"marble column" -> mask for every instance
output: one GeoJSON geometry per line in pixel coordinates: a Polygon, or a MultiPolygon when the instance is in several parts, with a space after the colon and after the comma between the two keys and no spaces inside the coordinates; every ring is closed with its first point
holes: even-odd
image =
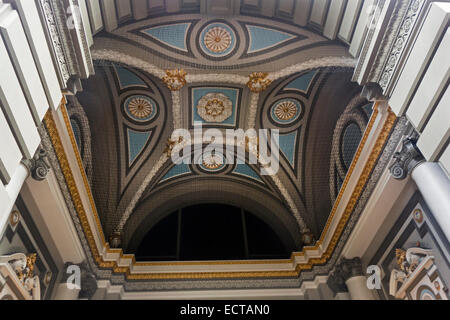
{"type": "Polygon", "coordinates": [[[32,159],[23,159],[18,166],[6,187],[5,188],[7,197],[6,200],[0,203],[0,237],[5,230],[7,222],[13,207],[25,181],[30,175],[34,179],[40,181],[44,180],[49,172],[50,166],[46,161],[47,154],[45,150],[40,147],[32,159]]]}
{"type": "Polygon", "coordinates": [[[439,163],[425,162],[416,167],[411,173],[411,175],[433,215],[436,220],[449,241],[450,241],[450,180],[446,173],[442,168],[439,163]]]}
{"type": "Polygon", "coordinates": [[[6,229],[10,215],[19,194],[23,185],[29,174],[29,169],[25,164],[21,163],[17,168],[14,173],[10,180],[5,189],[6,191],[5,195],[1,197],[0,202],[0,238],[1,238],[6,229]]]}
{"type": "Polygon", "coordinates": [[[396,179],[400,180],[405,179],[409,174],[415,182],[424,199],[448,240],[450,240],[450,180],[447,174],[439,163],[430,162],[426,162],[415,143],[417,139],[410,137],[403,140],[402,149],[394,154],[395,161],[390,168],[392,176],[396,179]]]}

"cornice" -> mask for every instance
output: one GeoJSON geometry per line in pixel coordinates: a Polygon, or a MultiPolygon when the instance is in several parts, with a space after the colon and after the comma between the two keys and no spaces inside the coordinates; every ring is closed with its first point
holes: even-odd
{"type": "Polygon", "coordinates": [[[368,28],[368,33],[365,40],[354,75],[353,80],[362,85],[373,83],[379,84],[382,89],[383,94],[388,96],[390,93],[390,89],[402,67],[402,64],[414,39],[414,35],[416,31],[420,26],[421,19],[430,1],[428,0],[401,0],[390,2],[383,0],[378,2],[377,6],[375,9],[374,19],[370,24],[368,28]]]}
{"type": "Polygon", "coordinates": [[[87,78],[94,73],[94,68],[82,20],[78,19],[77,14],[73,13],[71,17],[67,15],[68,9],[74,10],[79,7],[78,0],[70,0],[70,6],[66,9],[64,1],[50,0],[38,0],[38,4],[47,36],[48,42],[52,52],[57,69],[61,87],[65,90],[75,93],[82,87],[77,81],[87,78]],[[69,28],[69,18],[73,20],[74,34],[69,28]],[[80,61],[76,58],[81,56],[83,61],[80,61]]]}

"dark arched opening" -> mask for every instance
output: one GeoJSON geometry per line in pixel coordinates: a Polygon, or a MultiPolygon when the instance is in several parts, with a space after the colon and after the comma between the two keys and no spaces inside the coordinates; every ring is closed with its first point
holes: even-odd
{"type": "Polygon", "coordinates": [[[165,217],[152,228],[143,239],[135,253],[136,261],[186,261],[225,260],[265,259],[282,259],[289,258],[294,248],[287,248],[273,229],[254,214],[234,206],[219,204],[199,204],[180,209],[165,217]]]}

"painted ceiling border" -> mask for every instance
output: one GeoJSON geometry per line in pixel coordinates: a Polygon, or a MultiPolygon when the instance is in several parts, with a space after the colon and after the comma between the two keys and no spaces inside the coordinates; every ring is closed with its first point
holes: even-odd
{"type": "MultiPolygon", "coordinates": [[[[362,140],[334,206],[320,239],[314,247],[305,247],[302,252],[293,253],[290,259],[275,261],[271,260],[190,262],[136,262],[134,255],[124,255],[122,249],[110,249],[105,239],[87,179],[82,166],[81,158],[78,151],[75,138],[71,130],[68,130],[70,139],[83,180],[93,211],[95,222],[95,226],[100,237],[100,247],[103,246],[101,253],[98,246],[74,179],[74,175],[71,168],[51,111],[47,112],[44,121],[49,137],[69,190],[74,205],[93,257],[99,268],[111,268],[114,273],[120,273],[125,275],[127,279],[139,280],[160,279],[208,279],[294,277],[298,277],[302,270],[311,270],[314,266],[326,263],[329,259],[361,194],[373,168],[374,168],[393,129],[397,119],[394,113],[389,108],[382,124],[381,130],[377,137],[361,174],[335,230],[332,237],[328,243],[325,252],[322,252],[320,258],[309,257],[308,251],[319,251],[329,231],[337,209],[358,160],[372,130],[379,113],[377,103],[374,108],[374,112],[369,123],[362,140]],[[288,264],[295,266],[294,270],[271,271],[215,272],[185,272],[151,273],[133,273],[134,266],[151,266],[160,265],[164,266],[179,265],[224,265],[255,264],[275,264],[273,263],[288,264]],[[113,255],[112,260],[105,260],[104,255],[113,255]],[[298,262],[297,257],[303,258],[304,262],[298,262]]],[[[61,109],[66,127],[70,128],[70,121],[65,106],[66,102],[65,97],[61,103],[61,109]]]]}

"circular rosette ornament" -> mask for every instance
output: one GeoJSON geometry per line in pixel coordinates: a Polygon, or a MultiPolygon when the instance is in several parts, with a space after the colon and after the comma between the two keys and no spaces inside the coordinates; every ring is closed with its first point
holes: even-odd
{"type": "Polygon", "coordinates": [[[235,49],[236,45],[236,37],[235,33],[232,28],[228,25],[224,23],[211,23],[205,27],[202,31],[200,35],[199,41],[200,47],[205,54],[211,57],[215,58],[219,58],[224,57],[231,53],[235,49]]]}
{"type": "Polygon", "coordinates": [[[221,53],[225,51],[230,46],[232,41],[230,33],[226,30],[220,27],[214,27],[207,32],[204,39],[205,45],[208,49],[215,53],[221,53]]]}
{"type": "Polygon", "coordinates": [[[271,116],[274,121],[278,124],[285,125],[291,124],[297,120],[300,117],[302,109],[300,102],[294,99],[282,99],[277,102],[272,106],[271,111],[271,116]]]}
{"type": "Polygon", "coordinates": [[[232,102],[228,97],[221,93],[208,93],[199,100],[197,107],[197,112],[200,117],[207,122],[221,123],[227,119],[232,115],[233,111],[233,106],[232,102]]]}
{"type": "Polygon", "coordinates": [[[128,117],[135,121],[140,122],[144,122],[152,120],[156,116],[157,108],[156,104],[153,99],[147,96],[141,95],[133,95],[125,100],[124,105],[124,110],[128,117]]]}
{"type": "Polygon", "coordinates": [[[202,161],[200,167],[204,170],[208,172],[217,172],[223,169],[226,165],[226,161],[223,155],[217,154],[204,154],[202,158],[202,161]]]}

